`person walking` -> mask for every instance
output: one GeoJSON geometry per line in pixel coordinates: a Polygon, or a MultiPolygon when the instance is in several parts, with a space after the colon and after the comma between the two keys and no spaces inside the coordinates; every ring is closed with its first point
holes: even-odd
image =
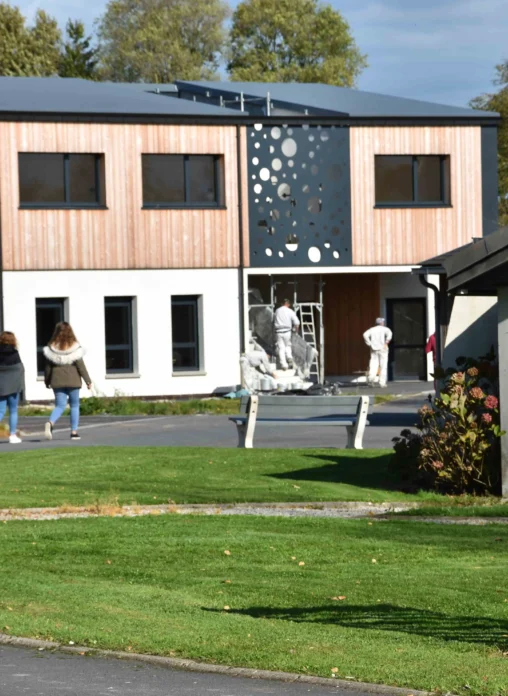
{"type": "Polygon", "coordinates": [[[388,351],[388,347],[393,335],[391,330],[385,326],[385,318],[377,318],[374,326],[366,331],[363,335],[364,340],[366,344],[370,349],[370,358],[368,375],[367,380],[368,384],[372,386],[377,381],[379,381],[379,386],[383,388],[387,386],[388,351]]]}
{"type": "Polygon", "coordinates": [[[84,350],[78,342],[70,324],[66,322],[61,322],[56,325],[52,338],[43,351],[46,360],[45,373],[45,387],[54,389],[55,399],[55,407],[45,427],[45,438],[51,441],[54,425],[62,414],[68,402],[70,407],[71,440],[80,440],[78,432],[80,405],[80,391],[83,379],[89,390],[91,387],[91,380],[83,360],[84,350]]]}
{"type": "Polygon", "coordinates": [[[17,433],[18,411],[19,394],[24,390],[24,367],[19,355],[16,337],[11,331],[3,331],[0,335],[0,422],[4,417],[8,406],[9,409],[9,428],[10,432],[9,439],[9,444],[18,444],[22,442],[17,433]]]}
{"type": "Polygon", "coordinates": [[[275,311],[274,320],[274,329],[276,336],[276,342],[277,352],[280,364],[283,370],[287,370],[288,368],[293,366],[293,362],[291,342],[292,332],[299,330],[300,322],[295,312],[291,308],[291,304],[289,300],[285,299],[281,306],[275,311]]]}

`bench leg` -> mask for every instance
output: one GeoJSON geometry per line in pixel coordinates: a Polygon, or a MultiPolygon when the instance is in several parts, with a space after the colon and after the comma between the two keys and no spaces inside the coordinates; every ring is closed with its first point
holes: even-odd
{"type": "Polygon", "coordinates": [[[253,395],[250,399],[250,404],[248,416],[246,423],[237,423],[238,441],[238,448],[253,448],[253,440],[256,423],[258,403],[258,395],[253,395]]]}
{"type": "MultiPolygon", "coordinates": [[[[237,423],[238,448],[245,448],[246,445],[247,424],[243,423],[237,423]]],[[[251,446],[252,448],[252,443],[251,446]]]]}
{"type": "Polygon", "coordinates": [[[363,432],[361,436],[358,435],[358,421],[355,425],[351,426],[346,426],[347,434],[348,435],[346,449],[356,449],[358,450],[363,449],[362,442],[363,432]]]}
{"type": "Polygon", "coordinates": [[[346,449],[355,449],[359,450],[363,449],[363,437],[366,425],[369,403],[369,397],[363,396],[357,413],[356,423],[351,426],[346,426],[348,437],[346,449]]]}

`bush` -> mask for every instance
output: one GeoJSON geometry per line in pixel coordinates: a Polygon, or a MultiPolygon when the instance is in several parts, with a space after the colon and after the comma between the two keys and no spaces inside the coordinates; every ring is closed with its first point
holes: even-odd
{"type": "Polygon", "coordinates": [[[419,419],[415,432],[404,430],[399,438],[395,438],[393,464],[402,480],[424,488],[433,488],[450,493],[481,493],[496,492],[500,478],[500,438],[503,433],[499,426],[498,371],[494,355],[490,354],[478,360],[459,357],[456,362],[460,371],[450,369],[445,372],[436,373],[435,377],[442,380],[443,386],[440,394],[419,410],[419,419]]]}

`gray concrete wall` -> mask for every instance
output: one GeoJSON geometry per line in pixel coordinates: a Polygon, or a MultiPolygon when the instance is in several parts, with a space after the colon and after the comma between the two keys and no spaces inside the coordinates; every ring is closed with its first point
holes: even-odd
{"type": "Polygon", "coordinates": [[[455,296],[444,350],[443,363],[444,367],[455,367],[455,359],[460,356],[474,357],[476,358],[489,352],[492,347],[497,351],[497,297],[455,296]]]}

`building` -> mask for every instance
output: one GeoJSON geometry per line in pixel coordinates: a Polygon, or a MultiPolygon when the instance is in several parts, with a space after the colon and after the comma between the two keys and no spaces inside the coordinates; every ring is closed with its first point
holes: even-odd
{"type": "Polygon", "coordinates": [[[18,334],[27,374],[27,399],[48,398],[41,376],[42,349],[56,320],[69,318],[88,353],[87,363],[100,392],[143,396],[209,394],[239,383],[238,355],[245,347],[255,305],[272,306],[287,296],[311,307],[321,354],[320,376],[349,376],[365,370],[368,355],[361,335],[380,313],[395,330],[390,369],[392,379],[420,379],[429,376],[423,345],[435,328],[435,291],[411,272],[421,259],[433,257],[496,230],[497,210],[496,132],[499,115],[321,85],[178,82],[174,85],[125,85],[56,78],[0,78],[0,215],[2,252],[3,326],[18,334]]]}

